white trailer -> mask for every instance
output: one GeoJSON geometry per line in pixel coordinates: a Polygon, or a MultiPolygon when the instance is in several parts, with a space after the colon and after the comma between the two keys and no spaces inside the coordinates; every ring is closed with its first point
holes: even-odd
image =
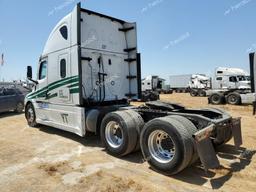
{"type": "Polygon", "coordinates": [[[170,88],[176,92],[187,92],[189,88],[189,86],[192,76],[192,74],[186,74],[184,75],[172,75],[169,77],[170,83],[170,88]]]}
{"type": "Polygon", "coordinates": [[[188,74],[186,75],[174,75],[170,76],[170,88],[177,92],[190,92],[191,96],[206,96],[206,92],[205,91],[210,88],[211,84],[211,79],[205,75],[203,74],[188,74]]]}
{"type": "Polygon", "coordinates": [[[240,118],[233,118],[225,112],[217,109],[208,109],[192,110],[176,104],[159,102],[149,102],[144,105],[137,107],[129,105],[129,99],[140,98],[141,88],[140,58],[137,49],[136,24],[128,22],[81,8],[79,3],[76,8],[56,25],[49,37],[38,65],[37,79],[32,79],[32,67],[28,66],[27,76],[35,85],[33,91],[25,97],[25,116],[29,125],[34,126],[41,124],[71,132],[83,137],[89,132],[99,134],[107,152],[118,157],[126,155],[136,150],[141,149],[144,157],[153,168],[166,174],[176,174],[194,162],[199,158],[206,169],[219,167],[219,163],[213,145],[221,145],[230,140],[234,135],[235,145],[238,146],[242,145],[240,118]]]}

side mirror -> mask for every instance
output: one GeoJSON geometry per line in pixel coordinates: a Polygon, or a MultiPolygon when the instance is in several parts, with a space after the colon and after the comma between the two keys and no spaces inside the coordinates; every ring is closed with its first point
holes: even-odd
{"type": "Polygon", "coordinates": [[[32,79],[32,67],[31,66],[27,66],[27,77],[28,79],[32,79]]]}
{"type": "Polygon", "coordinates": [[[27,79],[33,82],[33,83],[38,84],[38,81],[32,79],[32,67],[31,66],[27,66],[27,79]]]}

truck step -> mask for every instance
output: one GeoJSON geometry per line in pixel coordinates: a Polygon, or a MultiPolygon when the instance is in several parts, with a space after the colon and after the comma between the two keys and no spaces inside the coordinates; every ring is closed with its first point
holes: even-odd
{"type": "Polygon", "coordinates": [[[125,96],[130,98],[136,96],[138,94],[128,93],[126,94],[125,95],[125,96]]]}
{"type": "Polygon", "coordinates": [[[124,61],[129,62],[129,63],[137,60],[136,58],[127,58],[129,59],[124,59],[124,61]]]}
{"type": "Polygon", "coordinates": [[[127,76],[127,79],[136,79],[137,77],[138,76],[129,75],[131,76],[127,76]]]}
{"type": "Polygon", "coordinates": [[[124,49],[124,52],[130,52],[136,50],[136,47],[132,47],[134,48],[130,48],[124,49]]]}
{"type": "Polygon", "coordinates": [[[134,27],[129,27],[127,28],[119,28],[119,32],[120,31],[126,32],[134,29],[134,27]]]}

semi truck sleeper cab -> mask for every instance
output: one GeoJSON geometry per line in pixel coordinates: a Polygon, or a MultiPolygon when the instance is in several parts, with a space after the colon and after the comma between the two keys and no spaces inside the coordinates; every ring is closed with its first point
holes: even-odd
{"type": "Polygon", "coordinates": [[[99,134],[107,152],[118,157],[126,155],[140,149],[151,167],[165,174],[176,174],[199,159],[206,169],[219,167],[219,163],[213,145],[222,145],[234,137],[235,145],[239,147],[242,143],[240,118],[233,118],[225,112],[217,109],[188,109],[180,105],[158,101],[150,102],[138,107],[129,105],[129,99],[138,99],[141,95],[141,74],[140,55],[137,49],[136,23],[132,23],[84,9],[78,4],[73,11],[61,20],[52,31],[47,41],[38,65],[37,79],[32,79],[32,68],[28,67],[27,76],[35,85],[33,91],[25,97],[25,116],[29,125],[34,126],[41,124],[71,132],[83,137],[89,132],[99,134]]]}

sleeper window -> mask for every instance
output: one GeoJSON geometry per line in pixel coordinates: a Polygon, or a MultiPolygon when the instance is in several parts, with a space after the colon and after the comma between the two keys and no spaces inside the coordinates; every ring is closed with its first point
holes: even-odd
{"type": "Polygon", "coordinates": [[[66,60],[65,59],[61,59],[60,62],[60,74],[61,78],[65,78],[66,76],[66,60]]]}
{"type": "Polygon", "coordinates": [[[59,29],[61,30],[59,30],[63,38],[66,40],[68,39],[68,29],[66,25],[63,26],[59,29]]]}

